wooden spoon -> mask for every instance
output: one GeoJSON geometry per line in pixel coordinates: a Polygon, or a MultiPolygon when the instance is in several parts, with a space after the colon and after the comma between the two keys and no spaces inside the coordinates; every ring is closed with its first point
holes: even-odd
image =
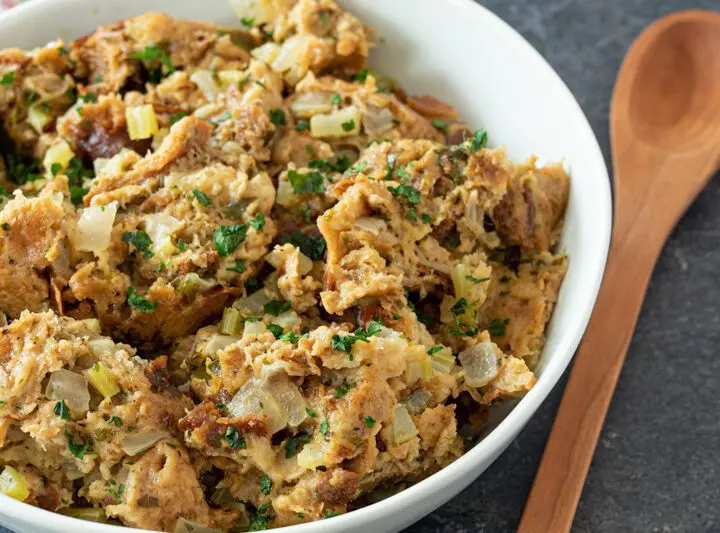
{"type": "Polygon", "coordinates": [[[569,531],[597,442],[626,354],[656,260],[675,224],[720,165],[720,12],[688,11],[670,15],[655,22],[642,33],[629,50],[616,82],[611,109],[611,130],[614,168],[615,213],[614,232],[604,281],[583,342],[579,350],[519,528],[519,533],[560,533],[569,531]]]}

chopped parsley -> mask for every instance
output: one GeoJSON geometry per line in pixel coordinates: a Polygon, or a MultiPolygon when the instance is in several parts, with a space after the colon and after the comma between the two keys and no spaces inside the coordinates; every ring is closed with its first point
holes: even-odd
{"type": "Polygon", "coordinates": [[[39,163],[37,159],[33,159],[29,161],[23,160],[18,153],[11,152],[4,153],[7,172],[11,181],[19,185],[23,185],[43,178],[40,172],[39,163]]]}
{"type": "Polygon", "coordinates": [[[229,426],[226,430],[225,435],[225,439],[228,445],[232,449],[246,449],[247,445],[244,436],[240,435],[239,431],[233,426],[229,426]]]}
{"type": "Polygon", "coordinates": [[[470,275],[466,275],[466,279],[476,284],[482,283],[490,280],[492,278],[488,277],[482,278],[477,278],[470,275]]]}
{"type": "Polygon", "coordinates": [[[78,96],[78,100],[80,100],[86,103],[97,103],[97,96],[94,92],[89,92],[78,96]]]}
{"type": "Polygon", "coordinates": [[[9,223],[2,223],[0,226],[5,232],[9,231],[11,227],[9,223]]]}
{"type": "Polygon", "coordinates": [[[419,204],[420,200],[420,192],[415,188],[409,185],[402,184],[396,187],[388,187],[388,190],[395,196],[402,197],[406,198],[409,203],[413,205],[419,204]]]}
{"type": "Polygon", "coordinates": [[[382,328],[382,323],[375,321],[368,322],[367,329],[363,330],[360,326],[355,330],[354,334],[341,336],[336,334],[332,336],[332,348],[342,351],[346,353],[350,353],[352,347],[356,342],[360,341],[368,343],[370,338],[380,332],[382,328]]]}
{"type": "Polygon", "coordinates": [[[269,314],[276,316],[288,311],[291,309],[291,304],[286,301],[276,300],[272,300],[263,305],[263,309],[264,313],[269,314]]]}
{"type": "Polygon", "coordinates": [[[494,336],[504,336],[506,332],[506,326],[510,320],[508,319],[500,320],[502,319],[494,319],[487,328],[489,333],[494,336]]]}
{"type": "Polygon", "coordinates": [[[265,474],[260,479],[259,483],[261,492],[266,495],[268,495],[271,491],[273,483],[269,476],[265,474]]]}
{"type": "Polygon", "coordinates": [[[341,125],[341,126],[344,132],[350,132],[354,130],[356,126],[355,120],[353,119],[348,120],[350,121],[344,122],[341,125]]]}
{"type": "Polygon", "coordinates": [[[328,519],[334,517],[340,516],[342,514],[338,512],[331,509],[327,509],[323,515],[323,519],[328,519]]]}
{"type": "Polygon", "coordinates": [[[442,346],[435,346],[428,349],[427,352],[430,355],[432,355],[438,352],[443,350],[446,347],[442,346]]]}
{"type": "Polygon", "coordinates": [[[300,337],[295,333],[292,331],[288,331],[280,336],[279,339],[280,340],[284,342],[294,344],[296,345],[299,341],[300,337]]]}
{"type": "Polygon", "coordinates": [[[310,408],[306,408],[306,412],[308,416],[313,417],[313,418],[318,416],[316,411],[310,408]]]}
{"type": "Polygon", "coordinates": [[[248,531],[259,531],[268,529],[269,523],[267,516],[270,511],[272,507],[271,504],[267,503],[268,504],[264,504],[257,508],[256,512],[251,519],[248,529],[248,531]]]}
{"type": "Polygon", "coordinates": [[[324,420],[320,425],[319,431],[323,436],[327,436],[327,434],[329,431],[329,424],[327,420],[324,420]]]}
{"type": "Polygon", "coordinates": [[[184,240],[180,239],[179,239],[177,243],[177,245],[178,249],[182,252],[184,252],[188,249],[188,245],[184,240]]]}
{"type": "Polygon", "coordinates": [[[247,18],[243,17],[242,19],[241,17],[241,23],[245,26],[251,28],[255,25],[255,19],[253,18],[247,18]]]}
{"type": "Polygon", "coordinates": [[[352,80],[356,81],[363,82],[367,79],[369,73],[369,69],[366,68],[359,71],[353,75],[352,76],[352,80]]]}
{"type": "Polygon", "coordinates": [[[159,305],[155,302],[151,302],[149,301],[139,294],[135,288],[135,287],[128,287],[127,300],[129,305],[135,308],[144,313],[150,313],[159,305]]]}
{"type": "Polygon", "coordinates": [[[271,324],[267,326],[268,331],[270,331],[275,337],[278,340],[283,336],[284,330],[281,326],[275,324],[271,324]]]}
{"type": "Polygon", "coordinates": [[[170,114],[169,117],[169,122],[170,126],[172,126],[183,118],[190,115],[189,114],[189,113],[185,111],[178,111],[180,112],[170,114]]]}
{"type": "Polygon", "coordinates": [[[450,124],[446,121],[438,120],[432,120],[431,122],[432,126],[442,131],[446,134],[447,134],[448,130],[448,125],[450,124]]]}
{"type": "Polygon", "coordinates": [[[140,252],[142,252],[145,258],[150,258],[154,256],[154,252],[150,249],[153,243],[148,234],[144,231],[140,230],[135,232],[125,232],[122,236],[122,241],[131,244],[140,252]]]}
{"type": "Polygon", "coordinates": [[[245,272],[246,268],[245,264],[243,260],[236,260],[235,265],[234,267],[228,269],[228,270],[239,273],[241,274],[245,272]]]}
{"type": "Polygon", "coordinates": [[[401,317],[401,315],[397,313],[392,313],[392,315],[391,315],[394,320],[399,320],[401,317]]]}
{"type": "Polygon", "coordinates": [[[109,424],[113,424],[118,427],[122,427],[123,424],[122,419],[115,415],[112,415],[108,421],[109,424]]]}
{"type": "Polygon", "coordinates": [[[229,255],[245,240],[247,233],[247,226],[244,224],[226,226],[222,225],[215,230],[213,234],[213,240],[219,256],[224,257],[229,255]]]}
{"type": "Polygon", "coordinates": [[[68,448],[71,454],[78,459],[82,460],[86,454],[94,453],[92,451],[93,440],[88,437],[86,443],[76,443],[73,437],[69,431],[65,429],[64,433],[68,441],[68,448]]]}
{"type": "Polygon", "coordinates": [[[65,400],[61,400],[55,403],[53,410],[54,414],[58,416],[61,420],[69,420],[70,418],[69,414],[69,410],[65,400]]]}
{"type": "Polygon", "coordinates": [[[336,93],[331,97],[330,102],[333,105],[340,105],[342,102],[342,98],[340,94],[338,93],[336,93]]]}
{"type": "Polygon", "coordinates": [[[425,223],[428,224],[432,223],[433,220],[431,216],[425,213],[424,212],[421,216],[421,220],[425,223]]]}
{"type": "MultiPolygon", "coordinates": [[[[116,488],[112,487],[106,490],[110,495],[114,497],[116,503],[120,503],[122,494],[125,488],[124,484],[120,483],[116,488]]],[[[113,485],[116,483],[112,480],[108,480],[111,485],[113,485]]]]}
{"type": "Polygon", "coordinates": [[[159,64],[161,67],[149,69],[149,77],[151,82],[155,83],[159,82],[162,78],[172,73],[176,70],[168,53],[161,47],[153,45],[148,45],[140,52],[133,53],[128,56],[130,59],[134,59],[142,61],[146,63],[155,64],[159,64]],[[162,67],[165,67],[165,72],[162,71],[162,67]]]}
{"type": "Polygon", "coordinates": [[[9,71],[4,74],[0,79],[0,85],[5,86],[12,86],[14,81],[15,73],[14,71],[9,71]]]}
{"type": "Polygon", "coordinates": [[[312,260],[321,260],[325,253],[327,245],[325,239],[321,236],[314,236],[308,235],[299,230],[295,230],[289,235],[285,235],[282,240],[284,244],[289,243],[299,248],[303,254],[312,260]]]}
{"type": "Polygon", "coordinates": [[[402,181],[410,181],[414,178],[410,175],[406,168],[402,167],[397,167],[395,170],[396,174],[400,177],[402,181]]]}
{"type": "Polygon", "coordinates": [[[284,110],[280,109],[281,108],[277,108],[269,111],[268,115],[271,122],[278,126],[286,126],[286,119],[284,110]]]}
{"type": "Polygon", "coordinates": [[[59,162],[53,162],[51,166],[51,173],[53,176],[57,176],[62,170],[62,164],[58,163],[59,162]]]}
{"type": "Polygon", "coordinates": [[[406,214],[406,218],[411,221],[413,222],[417,222],[417,214],[415,208],[409,208],[406,214]]]}
{"type": "Polygon", "coordinates": [[[298,120],[295,126],[295,130],[298,131],[303,131],[308,129],[309,125],[308,121],[304,120],[298,120]]]}
{"type": "Polygon", "coordinates": [[[375,425],[376,421],[372,416],[366,416],[362,419],[364,423],[367,428],[371,428],[375,425]]]}
{"type": "Polygon", "coordinates": [[[265,217],[265,215],[261,213],[258,213],[253,220],[249,221],[250,226],[251,226],[261,232],[264,227],[266,222],[265,217]]]}
{"type": "Polygon", "coordinates": [[[204,207],[210,207],[212,203],[208,196],[203,192],[196,188],[191,191],[193,195],[200,205],[204,207]]]}
{"type": "Polygon", "coordinates": [[[468,302],[464,297],[457,300],[454,305],[449,309],[455,316],[466,314],[468,307],[468,302]]]}
{"type": "Polygon", "coordinates": [[[351,162],[347,156],[340,156],[333,162],[327,159],[313,159],[307,164],[311,168],[336,172],[343,173],[351,166],[351,162]]]}
{"type": "Polygon", "coordinates": [[[344,379],[342,383],[339,386],[335,387],[335,398],[341,398],[348,394],[348,393],[355,385],[355,383],[346,381],[348,379],[344,379]]]}
{"type": "Polygon", "coordinates": [[[320,172],[312,171],[304,174],[293,170],[288,170],[288,179],[293,189],[296,194],[306,194],[321,193],[325,191],[324,182],[324,177],[320,172]]]}
{"type": "Polygon", "coordinates": [[[475,132],[470,140],[469,148],[472,153],[476,152],[487,145],[488,139],[488,135],[486,129],[480,129],[475,132]]]}
{"type": "Polygon", "coordinates": [[[298,449],[299,445],[309,442],[311,439],[311,435],[304,433],[299,433],[298,435],[289,437],[286,442],[285,449],[285,457],[289,459],[298,453],[298,449]]]}

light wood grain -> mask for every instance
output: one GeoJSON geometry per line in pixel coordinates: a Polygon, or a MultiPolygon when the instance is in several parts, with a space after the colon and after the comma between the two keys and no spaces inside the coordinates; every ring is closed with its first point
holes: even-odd
{"type": "Polygon", "coordinates": [[[720,13],[691,11],[674,14],[659,20],[644,31],[629,50],[618,76],[611,105],[611,130],[613,154],[615,195],[615,216],[613,237],[604,281],[584,339],[578,353],[519,528],[519,533],[561,533],[569,531],[599,436],[627,351],[657,257],[677,221],[720,165],[720,13]]]}

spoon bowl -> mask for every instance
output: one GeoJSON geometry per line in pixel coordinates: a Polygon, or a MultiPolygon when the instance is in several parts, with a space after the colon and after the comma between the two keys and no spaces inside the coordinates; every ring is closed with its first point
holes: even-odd
{"type": "Polygon", "coordinates": [[[583,342],[579,350],[519,528],[519,533],[569,532],[599,436],[629,345],[656,260],[675,223],[720,166],[720,12],[688,11],[671,15],[657,21],[644,31],[631,47],[620,70],[613,95],[610,118],[614,169],[615,215],[612,242],[604,281],[583,342]]]}

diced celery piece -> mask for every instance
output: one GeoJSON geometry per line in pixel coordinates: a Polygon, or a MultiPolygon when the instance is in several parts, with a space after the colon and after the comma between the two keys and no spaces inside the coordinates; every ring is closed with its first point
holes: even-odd
{"type": "Polygon", "coordinates": [[[116,379],[110,372],[106,365],[101,362],[96,362],[91,368],[85,371],[86,376],[91,385],[108,400],[110,398],[121,391],[116,379]]]}
{"type": "Polygon", "coordinates": [[[72,508],[61,511],[62,514],[83,520],[104,523],[109,523],[105,513],[104,509],[97,507],[84,507],[80,508],[72,508]]]}
{"type": "Polygon", "coordinates": [[[42,103],[36,103],[28,108],[28,117],[27,119],[30,124],[39,134],[43,133],[44,129],[47,125],[52,120],[52,116],[45,110],[42,103]]]}
{"type": "Polygon", "coordinates": [[[244,324],[243,318],[239,310],[231,307],[226,307],[224,310],[222,319],[219,326],[221,334],[228,335],[238,335],[242,333],[244,324]]]}
{"type": "Polygon", "coordinates": [[[24,476],[14,468],[10,466],[6,466],[0,476],[0,493],[8,496],[20,501],[24,501],[30,495],[30,488],[24,476]]]}
{"type": "Polygon", "coordinates": [[[159,129],[157,120],[153,106],[149,104],[135,107],[127,107],[125,111],[128,133],[131,140],[140,140],[150,138],[157,133],[159,129]]]}

